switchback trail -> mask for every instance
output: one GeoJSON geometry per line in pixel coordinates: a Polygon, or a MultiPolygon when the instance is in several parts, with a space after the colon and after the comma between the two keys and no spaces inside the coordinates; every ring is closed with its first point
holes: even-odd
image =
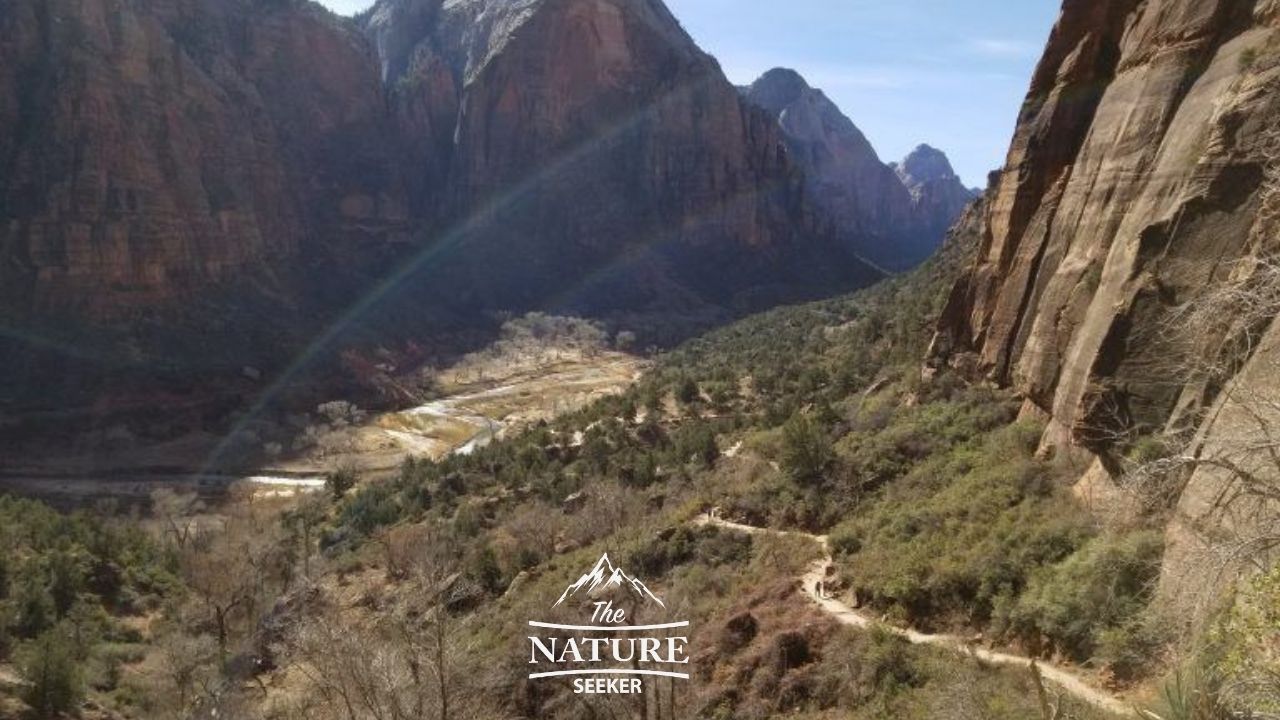
{"type": "Polygon", "coordinates": [[[828,595],[825,591],[825,580],[833,561],[828,537],[809,534],[768,529],[728,521],[718,517],[717,508],[699,517],[694,524],[713,526],[748,534],[806,538],[820,545],[824,557],[814,562],[801,578],[802,588],[811,601],[841,624],[866,629],[877,625],[913,644],[939,647],[993,664],[1026,667],[1034,664],[1041,676],[1062,688],[1070,694],[1100,709],[1120,715],[1130,715],[1134,708],[1117,696],[1097,688],[1073,671],[1024,656],[981,648],[957,636],[944,634],[929,634],[906,628],[893,627],[877,620],[828,595]]]}

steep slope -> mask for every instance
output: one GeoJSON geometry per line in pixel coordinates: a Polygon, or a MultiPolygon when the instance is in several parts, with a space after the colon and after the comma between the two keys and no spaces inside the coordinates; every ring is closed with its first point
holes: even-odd
{"type": "Polygon", "coordinates": [[[341,19],[306,0],[161,0],[145,4],[98,0],[19,0],[0,13],[0,308],[8,332],[0,340],[0,398],[63,405],[48,388],[87,381],[72,394],[93,401],[92,376],[110,376],[118,388],[128,367],[144,382],[160,374],[182,387],[250,366],[268,376],[331,356],[342,346],[453,334],[491,320],[495,312],[546,309],[614,318],[656,341],[669,340],[757,307],[864,285],[880,277],[839,243],[833,225],[806,202],[802,179],[768,117],[744,106],[713,60],[698,48],[657,0],[386,0],[357,20],[341,19]]]}
{"type": "Polygon", "coordinates": [[[950,227],[972,197],[956,179],[944,155],[935,150],[926,159],[920,151],[909,159],[922,174],[920,179],[899,176],[892,165],[884,165],[865,136],[822,91],[811,87],[796,71],[780,68],[769,71],[742,92],[746,99],[775,117],[794,159],[805,171],[808,193],[814,204],[834,219],[846,242],[863,256],[884,267],[897,270],[913,267],[936,250],[950,227]],[[946,166],[929,168],[927,162],[946,166]]]}
{"type": "Polygon", "coordinates": [[[364,21],[378,51],[401,129],[413,149],[414,182],[425,191],[415,194],[435,220],[426,240],[439,248],[436,264],[441,296],[488,309],[543,306],[596,313],[679,313],[695,318],[754,307],[868,280],[873,275],[837,243],[829,226],[804,203],[801,180],[767,117],[743,105],[713,59],[701,52],[662,4],[652,0],[476,0],[442,3],[438,0],[383,0],[364,21]]]}
{"type": "Polygon", "coordinates": [[[126,316],[188,298],[212,284],[315,249],[323,242],[346,242],[405,220],[394,199],[393,148],[382,143],[388,132],[374,66],[359,37],[322,9],[304,4],[169,0],[146,4],[18,0],[4,10],[0,57],[0,247],[0,297],[7,314],[58,313],[102,318],[126,316]]]}
{"type": "MultiPolygon", "coordinates": [[[[1027,399],[1025,412],[1049,418],[1043,447],[1097,462],[1088,478],[1093,482],[1119,473],[1128,437],[1163,428],[1193,432],[1230,377],[1196,377],[1183,371],[1204,364],[1237,369],[1257,344],[1239,342],[1260,329],[1241,327],[1242,314],[1224,312],[1196,338],[1177,337],[1181,328],[1168,322],[1175,312],[1229,282],[1248,282],[1276,247],[1275,213],[1260,211],[1275,185],[1264,182],[1276,154],[1276,119],[1280,110],[1279,10],[1274,2],[1165,0],[1112,2],[1069,0],[1032,83],[1003,173],[994,184],[991,204],[977,233],[981,246],[978,262],[956,288],[936,341],[936,360],[948,360],[1015,389],[1027,399]]],[[[1184,521],[1211,535],[1220,512],[1221,488],[1193,478],[1183,497],[1184,521]]],[[[1183,574],[1176,566],[1190,537],[1174,533],[1167,576],[1183,574]]],[[[1204,588],[1222,585],[1203,574],[1192,581],[1204,588]]],[[[1205,426],[1210,445],[1215,430],[1205,426]]]]}
{"type": "Polygon", "coordinates": [[[981,257],[963,285],[965,312],[953,314],[941,330],[976,355],[982,372],[1025,393],[1030,402],[1053,417],[1050,441],[1064,446],[1073,442],[1104,452],[1108,443],[1095,430],[1108,425],[1107,408],[1121,408],[1125,424],[1161,425],[1173,410],[1180,388],[1161,388],[1150,373],[1163,349],[1140,341],[1135,329],[1155,325],[1164,311],[1194,297],[1231,272],[1231,262],[1266,250],[1258,209],[1268,133],[1280,98],[1273,90],[1276,15],[1268,3],[1162,1],[1146,3],[1068,2],[1034,79],[1009,156],[982,229],[981,257]]]}

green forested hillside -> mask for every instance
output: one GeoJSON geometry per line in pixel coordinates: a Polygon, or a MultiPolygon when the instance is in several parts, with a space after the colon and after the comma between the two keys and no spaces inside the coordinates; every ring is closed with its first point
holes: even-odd
{"type": "MultiPolygon", "coordinates": [[[[1122,682],[1141,674],[1150,637],[1140,617],[1159,554],[1158,534],[1103,528],[1071,499],[1064,472],[1034,455],[1037,428],[1016,422],[1018,403],[998,390],[968,384],[947,372],[924,380],[921,361],[947,288],[964,260],[964,249],[953,246],[922,269],[853,296],[772,311],[723,328],[669,353],[631,391],[467,456],[406,465],[396,481],[367,487],[342,501],[321,545],[334,557],[348,557],[409,527],[431,527],[457,549],[458,571],[471,580],[470,617],[500,629],[532,588],[565,583],[579,562],[604,548],[690,602],[711,584],[724,594],[746,566],[760,582],[786,583],[787,573],[761,569],[760,545],[719,533],[691,537],[681,527],[696,514],[717,506],[723,515],[753,525],[831,534],[840,572],[829,586],[898,625],[938,631],[984,632],[988,640],[1082,663],[1122,682]]],[[[1026,717],[1039,711],[1028,673],[971,667],[954,656],[908,647],[889,635],[864,644],[853,631],[832,629],[812,638],[814,664],[798,676],[784,671],[773,683],[802,685],[779,698],[752,688],[752,670],[735,680],[720,675],[686,707],[691,717],[751,717],[786,711],[818,716],[839,710],[860,717],[922,717],[965,687],[980,687],[980,717],[1026,717]],[[883,667],[830,685],[848,662],[886,662],[883,667]]],[[[739,614],[783,601],[755,599],[751,610],[729,599],[700,607],[709,635],[739,614]]],[[[823,620],[796,611],[778,618],[780,629],[823,620]]],[[[548,697],[545,716],[570,718],[548,697]]],[[[785,603],[803,607],[804,599],[793,594],[785,603]]]]}
{"type": "Polygon", "coordinates": [[[47,718],[59,711],[33,689],[40,678],[66,677],[50,692],[134,718],[202,714],[278,718],[767,718],[1100,718],[1099,697],[1116,707],[1153,704],[1161,718],[1229,718],[1230,707],[1204,702],[1227,668],[1255,676],[1269,669],[1267,658],[1233,651],[1275,616],[1264,594],[1231,616],[1206,663],[1169,681],[1165,700],[1154,696],[1168,638],[1147,611],[1164,541],[1155,521],[1105,522],[1087,511],[1070,492],[1075,471],[1037,454],[1038,424],[1020,417],[1018,399],[944,369],[922,372],[922,361],[945,290],[965,261],[963,247],[953,245],[919,271],[849,297],[779,309],[728,326],[666,354],[628,392],[441,462],[410,461],[390,480],[336,473],[327,492],[300,502],[249,502],[209,523],[178,497],[160,498],[154,539],[119,522],[57,516],[28,502],[0,505],[12,522],[0,528],[21,549],[0,563],[5,613],[0,645],[19,683],[10,690],[47,718]],[[646,699],[575,696],[566,685],[529,681],[525,661],[527,624],[604,552],[643,579],[690,625],[691,683],[647,685],[646,699]],[[853,628],[819,608],[798,582],[824,554],[815,536],[827,536],[834,570],[818,591],[874,620],[870,630],[853,628]],[[1021,661],[1032,657],[1083,681],[1086,691],[1066,692],[1021,661]],[[937,646],[908,644],[904,628],[952,639],[937,646]],[[89,615],[96,618],[90,643],[74,632],[89,615]],[[47,609],[39,628],[30,624],[30,603],[47,609]],[[711,510],[740,529],[705,523],[711,510]],[[785,531],[782,535],[742,532],[742,525],[785,531]]]}

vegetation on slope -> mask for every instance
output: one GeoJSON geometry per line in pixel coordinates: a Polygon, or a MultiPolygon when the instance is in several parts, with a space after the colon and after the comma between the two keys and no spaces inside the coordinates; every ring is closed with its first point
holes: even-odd
{"type": "Polygon", "coordinates": [[[51,717],[76,709],[88,690],[111,693],[119,687],[122,665],[137,660],[145,651],[137,620],[155,612],[178,585],[175,561],[151,536],[128,521],[108,519],[103,513],[61,514],[39,503],[0,496],[0,621],[0,670],[6,662],[15,666],[21,681],[17,692],[38,718],[51,717]]]}
{"type": "MultiPolygon", "coordinates": [[[[1155,567],[1149,535],[1105,532],[1070,496],[1063,471],[1034,456],[1035,427],[1016,424],[1017,403],[996,390],[968,385],[947,373],[925,380],[919,368],[940,297],[963,258],[953,249],[918,272],[846,298],[771,311],[724,328],[668,354],[631,391],[482,450],[436,463],[407,462],[396,481],[366,487],[342,503],[321,544],[336,556],[355,554],[408,526],[434,526],[458,552],[450,571],[465,578],[466,606],[500,628],[512,598],[572,580],[562,564],[567,557],[587,558],[604,547],[678,594],[680,571],[719,574],[717,558],[735,557],[730,538],[699,544],[678,528],[694,514],[712,507],[754,524],[832,532],[848,591],[904,624],[989,629],[995,638],[1025,644],[1047,656],[1060,652],[1082,662],[1098,656],[1099,637],[1134,622],[1155,567]],[[1056,605],[1055,583],[1076,582],[1085,589],[1056,605]],[[1087,633],[1060,615],[1085,606],[1087,633]],[[1129,577],[1106,583],[1117,563],[1130,563],[1129,577]],[[1116,602],[1094,608],[1096,593],[1112,593],[1116,602]]],[[[725,697],[699,697],[694,716],[750,717],[754,713],[847,711],[857,717],[889,716],[887,708],[919,707],[921,696],[957,687],[954,657],[947,672],[927,662],[884,687],[827,694],[807,685],[801,701],[779,707],[774,690],[754,696],[739,689],[725,697]]],[[[731,607],[698,615],[713,627],[732,620],[731,607]]],[[[825,674],[842,654],[813,652],[825,674]]],[[[1009,717],[1036,709],[1013,701],[1009,717]]],[[[545,697],[539,711],[550,712],[557,700],[545,697]]],[[[804,606],[793,590],[786,603],[804,606]]]]}
{"type": "MultiPolygon", "coordinates": [[[[1017,399],[942,371],[925,378],[919,367],[943,290],[963,260],[955,246],[920,271],[850,297],[772,311],[714,332],[663,357],[631,390],[480,449],[436,462],[408,460],[393,480],[361,483],[338,473],[328,492],[299,503],[237,504],[215,523],[197,520],[201,509],[178,497],[158,497],[154,563],[128,564],[182,575],[183,586],[130,584],[168,598],[151,636],[152,652],[130,671],[112,707],[126,716],[210,714],[282,718],[551,717],[843,718],[1096,716],[1049,687],[1043,701],[1033,675],[838,625],[808,602],[794,582],[818,553],[812,542],[691,527],[693,517],[712,508],[745,523],[829,534],[839,570],[826,589],[896,625],[976,635],[975,642],[1013,645],[1028,655],[1076,662],[1122,684],[1145,676],[1164,638],[1144,616],[1162,548],[1162,536],[1140,524],[1104,524],[1079,505],[1067,485],[1075,476],[1035,450],[1040,427],[1020,419],[1017,399]],[[575,696],[560,685],[527,681],[522,646],[527,620],[545,615],[549,601],[604,551],[643,577],[692,625],[696,683],[649,686],[646,699],[575,696]]],[[[1274,614],[1265,580],[1231,616],[1210,667],[1245,679],[1266,675],[1270,658],[1237,651],[1258,644],[1274,614]]],[[[67,665],[55,648],[22,670],[29,677],[67,665]]],[[[1206,686],[1189,682],[1170,691],[1170,707],[1206,686]]],[[[1224,712],[1178,713],[1166,708],[1160,717],[1216,718],[1224,712]]],[[[38,649],[39,632],[18,641],[38,649]]]]}

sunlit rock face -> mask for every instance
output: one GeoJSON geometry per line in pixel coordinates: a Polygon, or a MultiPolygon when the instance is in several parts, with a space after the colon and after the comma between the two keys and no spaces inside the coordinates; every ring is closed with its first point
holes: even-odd
{"type": "Polygon", "coordinates": [[[921,144],[902,161],[891,166],[911,195],[914,214],[913,227],[918,234],[927,239],[944,237],[978,194],[964,186],[952,167],[945,153],[926,144],[921,144]]]}
{"type": "Polygon", "coordinates": [[[1151,382],[1161,346],[1139,341],[1138,330],[1151,327],[1172,304],[1188,301],[1230,271],[1227,264],[1259,251],[1264,168],[1280,94],[1266,91],[1274,81],[1276,53],[1266,50],[1278,23],[1269,3],[1163,1],[1159,2],[1069,2],[1032,82],[1004,171],[997,182],[981,234],[981,257],[964,284],[971,303],[944,328],[974,352],[985,375],[1016,387],[1054,418],[1055,440],[1093,444],[1089,429],[1102,423],[1106,406],[1121,407],[1136,421],[1160,425],[1176,405],[1181,390],[1151,382]]]}
{"type": "MultiPolygon", "coordinates": [[[[1003,172],[993,186],[983,222],[972,233],[980,248],[978,262],[957,288],[934,345],[947,351],[944,359],[1024,393],[1030,410],[1050,419],[1044,450],[1076,455],[1106,475],[1120,472],[1124,437],[1167,427],[1201,431],[1208,452],[1215,446],[1214,433],[1230,434],[1239,410],[1221,395],[1223,383],[1188,381],[1183,369],[1209,359],[1247,368],[1246,381],[1262,389],[1260,362],[1233,356],[1244,329],[1227,313],[1217,328],[1191,342],[1172,342],[1178,333],[1167,324],[1172,308],[1195,301],[1225,281],[1246,281],[1258,266],[1249,260],[1274,253],[1280,233],[1275,212],[1265,210],[1275,199],[1276,118],[1280,116],[1280,57],[1275,50],[1280,18],[1275,2],[1243,0],[1074,0],[1067,2],[1032,83],[1003,172]]],[[[1206,498],[1219,495],[1221,478],[1201,470],[1186,488],[1178,524],[1184,529],[1230,526],[1206,498]]],[[[1171,598],[1182,588],[1221,585],[1207,576],[1186,573],[1192,533],[1172,533],[1166,582],[1171,598]]],[[[1270,341],[1255,346],[1273,352],[1270,341]]]]}

